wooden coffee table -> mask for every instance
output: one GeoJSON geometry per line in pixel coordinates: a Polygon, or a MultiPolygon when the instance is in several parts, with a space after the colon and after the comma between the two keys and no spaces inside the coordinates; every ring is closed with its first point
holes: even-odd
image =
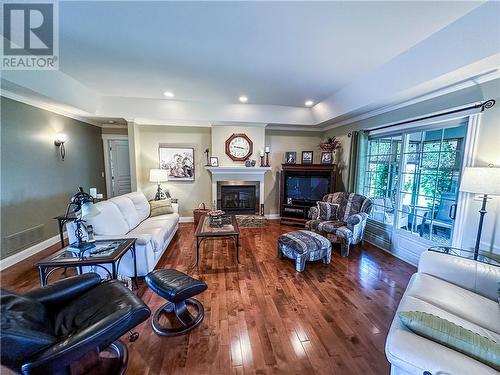
{"type": "Polygon", "coordinates": [[[226,215],[225,218],[226,223],[221,227],[211,227],[209,224],[209,217],[205,214],[200,220],[197,227],[195,232],[196,240],[196,265],[199,261],[199,250],[201,242],[205,239],[210,238],[223,238],[227,237],[235,239],[236,251],[236,256],[238,264],[239,262],[239,239],[240,233],[237,221],[235,215],[226,215]]]}
{"type": "Polygon", "coordinates": [[[134,266],[134,276],[136,287],[138,287],[137,282],[137,273],[135,243],[136,238],[128,239],[100,240],[95,241],[95,248],[87,250],[82,254],[72,247],[68,246],[34,264],[39,269],[41,286],[46,285],[50,274],[57,269],[64,268],[74,267],[78,269],[79,273],[83,273],[83,266],[96,266],[106,271],[111,279],[117,279],[119,267],[122,258],[128,251],[132,251],[134,266]],[[111,266],[111,271],[103,265],[107,264],[111,266]]]}

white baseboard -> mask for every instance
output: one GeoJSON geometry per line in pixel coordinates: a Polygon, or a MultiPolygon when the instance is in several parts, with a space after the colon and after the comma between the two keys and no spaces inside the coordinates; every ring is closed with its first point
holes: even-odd
{"type": "MultiPolygon", "coordinates": [[[[44,250],[53,245],[60,242],[60,237],[58,233],[57,235],[50,238],[46,240],[32,246],[18,253],[12,255],[0,261],[0,272],[7,268],[43,250],[44,250]]],[[[63,235],[66,240],[67,237],[67,233],[64,231],[63,235]]]]}
{"type": "Polygon", "coordinates": [[[278,220],[280,219],[280,215],[278,214],[266,214],[265,217],[269,220],[278,220]]]}

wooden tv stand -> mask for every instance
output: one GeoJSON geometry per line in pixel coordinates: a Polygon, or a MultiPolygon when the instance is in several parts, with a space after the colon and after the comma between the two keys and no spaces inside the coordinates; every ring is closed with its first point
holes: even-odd
{"type": "Polygon", "coordinates": [[[300,174],[324,176],[329,177],[329,193],[335,192],[336,172],[337,169],[335,164],[328,165],[320,164],[282,164],[282,168],[280,180],[280,210],[281,224],[303,226],[308,219],[307,215],[309,210],[315,203],[297,202],[287,203],[287,199],[285,185],[286,177],[288,176],[300,174]]]}

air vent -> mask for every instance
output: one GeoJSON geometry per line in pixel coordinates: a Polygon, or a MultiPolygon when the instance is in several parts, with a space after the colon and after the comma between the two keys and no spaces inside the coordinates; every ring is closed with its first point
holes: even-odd
{"type": "Polygon", "coordinates": [[[10,235],[5,237],[4,238],[5,250],[4,254],[8,256],[18,252],[26,248],[42,241],[43,237],[44,225],[42,224],[10,235]]]}

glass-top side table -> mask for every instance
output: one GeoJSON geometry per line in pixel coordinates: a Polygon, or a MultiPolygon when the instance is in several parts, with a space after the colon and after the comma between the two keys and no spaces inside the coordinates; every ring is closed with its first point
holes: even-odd
{"type": "MultiPolygon", "coordinates": [[[[473,260],[474,258],[474,250],[468,250],[457,248],[445,246],[435,246],[428,249],[430,251],[438,252],[460,257],[473,260]]],[[[481,251],[480,249],[478,256],[477,261],[483,263],[500,267],[500,255],[494,254],[489,252],[481,251]]]]}

